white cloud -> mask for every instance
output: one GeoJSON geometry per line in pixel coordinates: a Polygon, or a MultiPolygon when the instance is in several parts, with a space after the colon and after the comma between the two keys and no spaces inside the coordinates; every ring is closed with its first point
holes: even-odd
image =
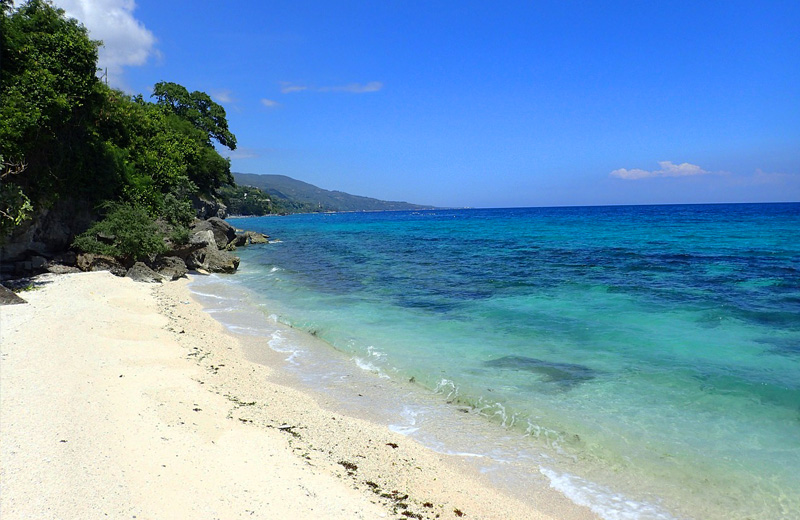
{"type": "Polygon", "coordinates": [[[281,82],[281,93],[287,94],[288,93],[297,92],[301,91],[308,90],[307,86],[294,85],[288,82],[281,82]]]}
{"type": "Polygon", "coordinates": [[[260,100],[262,104],[263,105],[268,108],[274,108],[280,106],[280,103],[277,102],[269,99],[264,98],[260,100]]]}
{"type": "Polygon", "coordinates": [[[670,161],[659,161],[660,169],[651,171],[639,169],[629,169],[621,168],[611,172],[610,176],[628,180],[636,180],[645,178],[662,177],[682,177],[704,175],[719,173],[705,170],[699,166],[688,163],[675,164],[670,161]]]}
{"type": "Polygon", "coordinates": [[[366,93],[370,93],[380,91],[383,87],[383,83],[378,81],[373,81],[365,84],[351,83],[346,85],[314,87],[303,85],[298,85],[287,82],[281,82],[281,92],[285,94],[290,93],[303,91],[324,92],[366,93]]]}
{"type": "Polygon", "coordinates": [[[67,16],[75,18],[87,28],[92,39],[102,40],[104,46],[99,49],[98,67],[108,70],[108,81],[111,86],[125,89],[124,67],[144,65],[150,57],[157,53],[154,49],[156,37],[132,14],[136,7],[134,0],[56,0],[57,6],[65,10],[67,16]]]}
{"type": "Polygon", "coordinates": [[[211,93],[216,100],[221,103],[232,103],[236,101],[235,97],[233,95],[232,91],[228,89],[221,89],[219,90],[213,90],[211,93]]]}
{"type": "Polygon", "coordinates": [[[374,81],[363,85],[356,83],[352,83],[344,86],[322,87],[316,90],[322,92],[337,92],[360,93],[366,93],[377,92],[383,88],[383,82],[374,81]]]}

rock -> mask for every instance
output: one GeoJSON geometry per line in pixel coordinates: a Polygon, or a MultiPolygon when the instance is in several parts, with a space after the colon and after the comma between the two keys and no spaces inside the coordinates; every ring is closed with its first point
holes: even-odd
{"type": "Polygon", "coordinates": [[[76,266],[77,257],[76,253],[72,251],[68,251],[53,257],[53,264],[61,264],[65,266],[76,266]]]}
{"type": "Polygon", "coordinates": [[[41,256],[35,256],[31,258],[31,266],[32,270],[38,271],[39,270],[43,270],[47,268],[48,263],[47,259],[41,256]]]}
{"type": "Polygon", "coordinates": [[[153,283],[161,283],[163,280],[163,276],[156,272],[142,262],[136,262],[127,272],[125,276],[138,282],[153,283]]]}
{"type": "Polygon", "coordinates": [[[88,253],[83,253],[77,256],[76,263],[78,268],[82,271],[108,271],[118,276],[125,276],[128,270],[117,260],[111,256],[103,255],[99,255],[88,253]]]}
{"type": "Polygon", "coordinates": [[[23,261],[32,254],[45,257],[66,250],[76,235],[86,230],[94,219],[90,204],[72,199],[61,199],[50,208],[42,208],[35,212],[32,218],[15,227],[7,237],[0,237],[0,257],[5,262],[23,261]]]}
{"type": "Polygon", "coordinates": [[[188,271],[185,261],[181,258],[173,256],[169,257],[158,257],[152,266],[154,270],[167,279],[173,281],[185,276],[188,271]]]}
{"type": "Polygon", "coordinates": [[[8,289],[2,285],[0,285],[0,305],[6,305],[23,304],[27,302],[12,291],[8,289]]]}
{"type": "Polygon", "coordinates": [[[207,265],[206,261],[207,251],[212,248],[207,247],[203,247],[203,248],[193,251],[185,257],[185,263],[188,269],[193,270],[206,269],[207,265]]]}
{"type": "Polygon", "coordinates": [[[238,268],[240,262],[240,258],[225,251],[211,250],[206,257],[207,266],[207,270],[211,272],[222,273],[234,273],[238,268]]]}
{"type": "Polygon", "coordinates": [[[216,242],[213,239],[213,233],[211,233],[211,238],[206,232],[202,232],[201,236],[195,237],[194,235],[190,236],[189,241],[184,244],[175,244],[167,240],[167,251],[161,256],[168,257],[177,257],[184,259],[191,253],[207,246],[210,239],[212,244],[216,242]]]}
{"type": "Polygon", "coordinates": [[[243,234],[237,234],[235,238],[233,240],[229,245],[230,246],[239,247],[243,246],[247,244],[247,237],[243,234]]]}
{"type": "Polygon", "coordinates": [[[242,235],[246,238],[247,244],[257,244],[268,243],[270,237],[264,234],[252,231],[245,231],[242,235]]]}
{"type": "Polygon", "coordinates": [[[198,230],[194,231],[190,237],[189,243],[195,245],[200,245],[201,248],[208,246],[216,246],[217,242],[214,233],[211,229],[205,229],[203,230],[198,230]]]}
{"type": "Polygon", "coordinates": [[[236,233],[235,228],[225,221],[217,217],[213,217],[204,221],[200,221],[193,226],[194,231],[212,230],[216,243],[218,249],[225,249],[229,242],[230,242],[236,238],[236,233]]]}
{"type": "Polygon", "coordinates": [[[216,217],[221,219],[227,217],[227,206],[217,201],[210,200],[192,195],[192,205],[195,210],[197,218],[203,219],[207,219],[212,217],[216,217]]]}
{"type": "Polygon", "coordinates": [[[80,269],[74,266],[70,266],[61,264],[53,264],[46,269],[50,273],[59,275],[64,274],[69,274],[81,272],[80,269]]]}
{"type": "Polygon", "coordinates": [[[194,270],[202,270],[210,272],[227,273],[232,273],[237,270],[240,260],[239,258],[225,251],[221,251],[212,246],[208,246],[192,253],[187,257],[186,262],[187,267],[194,270]]]}
{"type": "Polygon", "coordinates": [[[228,245],[227,249],[230,250],[250,244],[257,244],[268,243],[269,236],[264,234],[252,231],[243,231],[235,236],[228,245]]]}

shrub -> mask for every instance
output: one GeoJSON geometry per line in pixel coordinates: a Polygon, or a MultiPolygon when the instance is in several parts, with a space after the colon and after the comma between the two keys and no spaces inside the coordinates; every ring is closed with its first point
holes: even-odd
{"type": "Polygon", "coordinates": [[[88,230],[77,237],[72,246],[87,253],[105,254],[134,261],[143,259],[151,255],[162,253],[166,249],[162,235],[146,210],[142,207],[129,204],[114,203],[107,206],[108,212],[104,219],[97,222],[88,230]]]}

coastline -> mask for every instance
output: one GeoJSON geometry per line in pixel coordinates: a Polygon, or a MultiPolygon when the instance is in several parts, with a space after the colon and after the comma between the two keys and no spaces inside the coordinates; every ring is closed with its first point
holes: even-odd
{"type": "Polygon", "coordinates": [[[179,518],[215,515],[219,518],[469,518],[589,519],[594,515],[551,490],[537,490],[535,506],[499,492],[455,456],[439,454],[384,426],[324,408],[312,395],[280,384],[274,368],[247,360],[242,345],[192,299],[186,279],[166,284],[142,284],[101,271],[49,277],[40,289],[24,294],[30,304],[0,307],[0,337],[2,341],[1,399],[2,455],[0,512],[4,518],[75,518],[107,514],[112,517],[179,518]]]}

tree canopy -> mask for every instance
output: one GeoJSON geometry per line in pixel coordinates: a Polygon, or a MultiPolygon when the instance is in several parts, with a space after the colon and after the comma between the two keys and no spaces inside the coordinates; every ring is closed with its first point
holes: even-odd
{"type": "Polygon", "coordinates": [[[236,139],[229,129],[224,109],[203,92],[191,92],[177,83],[163,82],[157,83],[152,95],[156,102],[148,102],[140,94],[133,97],[105,85],[96,76],[98,42],[92,41],[84,27],[45,0],[30,0],[14,8],[8,0],[0,0],[0,159],[0,238],[25,219],[62,198],[78,199],[94,207],[110,207],[102,202],[113,201],[141,208],[154,218],[161,216],[172,200],[182,202],[196,194],[214,197],[221,186],[233,183],[229,160],[221,156],[214,147],[214,141],[232,150],[236,147],[236,139]]]}

